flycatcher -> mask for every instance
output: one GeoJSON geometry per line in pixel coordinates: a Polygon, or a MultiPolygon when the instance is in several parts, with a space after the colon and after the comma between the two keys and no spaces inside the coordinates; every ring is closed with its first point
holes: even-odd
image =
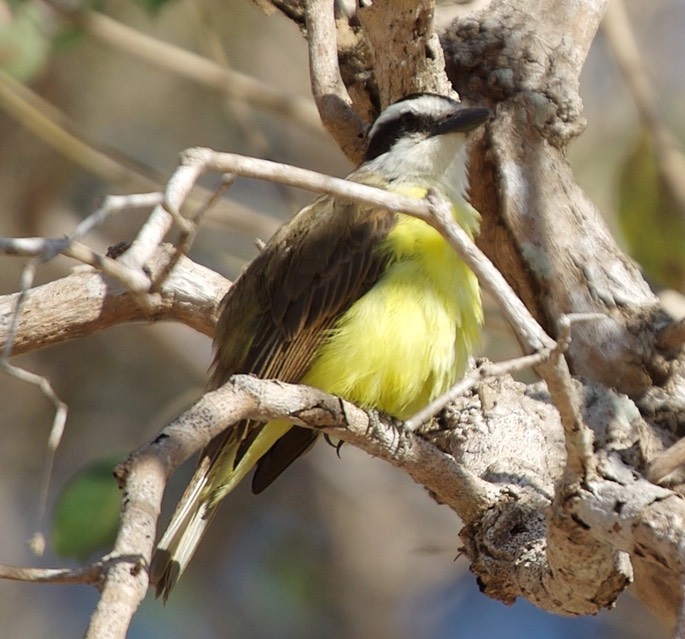
{"type": "MultiPolygon", "coordinates": [[[[478,338],[483,319],[478,280],[436,230],[421,220],[376,206],[347,201],[324,194],[282,226],[225,295],[214,339],[215,356],[209,389],[218,388],[234,374],[250,374],[313,386],[367,408],[377,409],[404,420],[446,390],[461,377],[478,338]]],[[[484,108],[465,108],[450,98],[432,94],[413,94],[384,109],[368,133],[368,148],[363,163],[348,176],[348,180],[417,198],[432,190],[451,202],[454,218],[471,237],[478,231],[479,215],[466,199],[468,183],[466,145],[468,133],[486,121],[491,112],[484,108]]],[[[221,501],[253,467],[252,492],[260,493],[291,463],[314,444],[318,432],[282,422],[257,423],[248,421],[233,425],[209,443],[151,562],[151,580],[165,600],[187,565],[221,501]]]]}

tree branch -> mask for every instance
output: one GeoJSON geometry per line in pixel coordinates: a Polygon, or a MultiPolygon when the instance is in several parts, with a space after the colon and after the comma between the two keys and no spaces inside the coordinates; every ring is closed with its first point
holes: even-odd
{"type": "MultiPolygon", "coordinates": [[[[206,335],[213,335],[218,305],[229,283],[213,271],[182,257],[159,289],[152,305],[147,307],[141,306],[132,292],[94,270],[86,269],[28,291],[12,348],[12,355],[28,352],[48,345],[86,336],[123,323],[134,322],[178,321],[206,335]]],[[[15,308],[17,298],[21,293],[0,296],[0,348],[6,348],[7,330],[15,308]]],[[[173,254],[173,249],[168,245],[159,248],[147,263],[153,276],[163,269],[173,254]]]]}
{"type": "Polygon", "coordinates": [[[449,96],[455,90],[446,77],[443,51],[433,25],[435,4],[433,0],[375,0],[360,5],[358,16],[374,58],[374,77],[381,106],[385,106],[399,98],[415,92],[433,92],[449,96]],[[411,65],[406,64],[406,60],[413,60],[411,65]]]}
{"type": "MultiPolygon", "coordinates": [[[[466,552],[485,592],[508,603],[523,595],[545,609],[562,614],[593,614],[612,603],[634,578],[641,598],[671,623],[677,615],[683,575],[683,499],[678,493],[649,483],[638,474],[649,468],[655,480],[674,469],[681,456],[655,458],[685,423],[682,356],[679,342],[663,341],[669,334],[680,337],[631,261],[620,252],[595,209],[577,185],[564,155],[567,144],[584,128],[577,88],[579,72],[606,5],[604,0],[570,3],[559,0],[493,0],[484,12],[457,21],[444,36],[449,77],[465,100],[493,106],[496,118],[472,148],[471,197],[484,219],[479,243],[525,304],[524,308],[489,263],[454,231],[452,244],[499,301],[526,353],[540,353],[523,361],[536,364],[547,385],[524,387],[507,377],[464,384],[474,391],[457,397],[438,420],[413,433],[319,391],[240,376],[205,397],[150,444],[131,456],[120,473],[126,491],[120,531],[107,567],[103,593],[87,636],[122,636],[148,585],[144,567],[149,560],[164,487],[172,469],[229,424],[242,418],[281,419],[326,431],[398,466],[463,518],[466,552]],[[591,312],[593,320],[565,326],[560,317],[591,312]],[[575,379],[571,378],[563,353],[566,348],[575,379]],[[639,401],[641,413],[628,395],[639,401]]],[[[194,230],[180,211],[199,175],[210,170],[257,177],[404,211],[439,227],[440,203],[411,200],[309,172],[204,149],[190,149],[134,244],[116,263],[146,276],[156,294],[148,296],[149,308],[140,308],[131,292],[91,270],[28,292],[16,336],[16,353],[123,321],[175,317],[209,334],[223,283],[220,277],[201,272],[202,286],[196,289],[195,267],[182,256],[165,277],[167,266],[181,254],[158,248],[172,226],[194,230]],[[73,284],[81,294],[66,298],[68,320],[42,306],[64,304],[49,293],[65,295],[73,284]]],[[[358,11],[373,62],[368,101],[377,106],[415,90],[449,91],[432,28],[432,3],[376,1],[358,11]]],[[[348,103],[340,78],[354,77],[354,70],[340,68],[330,42],[333,26],[330,8],[312,0],[308,6],[312,83],[321,106],[329,97],[348,103]]],[[[16,299],[10,297],[0,317],[5,322],[16,299]]],[[[346,107],[328,118],[327,127],[346,115],[346,107]]]]}
{"type": "Polygon", "coordinates": [[[334,8],[332,4],[325,0],[307,0],[305,4],[310,73],[312,93],[324,126],[331,134],[347,157],[357,164],[362,160],[365,148],[366,125],[351,107],[352,101],[344,86],[338,65],[338,54],[334,8]]]}

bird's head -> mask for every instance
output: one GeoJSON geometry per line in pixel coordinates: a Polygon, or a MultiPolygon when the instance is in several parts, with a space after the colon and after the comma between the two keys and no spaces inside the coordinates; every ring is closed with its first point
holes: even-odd
{"type": "Polygon", "coordinates": [[[405,174],[423,174],[439,177],[460,153],[465,145],[467,134],[485,122],[492,115],[489,109],[481,107],[467,107],[448,97],[430,93],[421,93],[407,96],[393,103],[382,112],[369,130],[365,162],[371,162],[385,172],[390,172],[401,178],[405,174]]]}

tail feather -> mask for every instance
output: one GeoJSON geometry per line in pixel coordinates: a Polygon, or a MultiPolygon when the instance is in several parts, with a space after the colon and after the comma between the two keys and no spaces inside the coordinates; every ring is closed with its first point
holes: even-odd
{"type": "Polygon", "coordinates": [[[155,585],[157,597],[161,595],[166,603],[170,592],[186,568],[215,513],[219,502],[232,491],[276,441],[290,429],[292,425],[281,422],[271,422],[265,425],[258,425],[258,434],[236,464],[236,455],[244,439],[246,428],[233,427],[211,442],[204,451],[201,461],[179,503],[167,529],[159,542],[152,559],[149,571],[151,583],[155,585]]]}
{"type": "Polygon", "coordinates": [[[160,540],[153,555],[149,571],[151,583],[155,584],[157,597],[162,595],[165,603],[171,590],[185,569],[211,520],[215,509],[207,509],[207,502],[202,500],[201,496],[206,489],[211,465],[208,456],[203,458],[184,493],[164,534],[160,540]]]}

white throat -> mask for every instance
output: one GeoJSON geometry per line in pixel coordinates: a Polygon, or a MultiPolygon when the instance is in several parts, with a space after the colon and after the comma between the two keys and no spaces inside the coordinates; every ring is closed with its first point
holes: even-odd
{"type": "Polygon", "coordinates": [[[399,140],[390,151],[375,158],[367,163],[368,169],[399,185],[409,183],[415,186],[424,185],[441,190],[454,201],[464,200],[467,184],[467,159],[464,134],[458,133],[430,137],[417,142],[413,139],[399,140]]]}

